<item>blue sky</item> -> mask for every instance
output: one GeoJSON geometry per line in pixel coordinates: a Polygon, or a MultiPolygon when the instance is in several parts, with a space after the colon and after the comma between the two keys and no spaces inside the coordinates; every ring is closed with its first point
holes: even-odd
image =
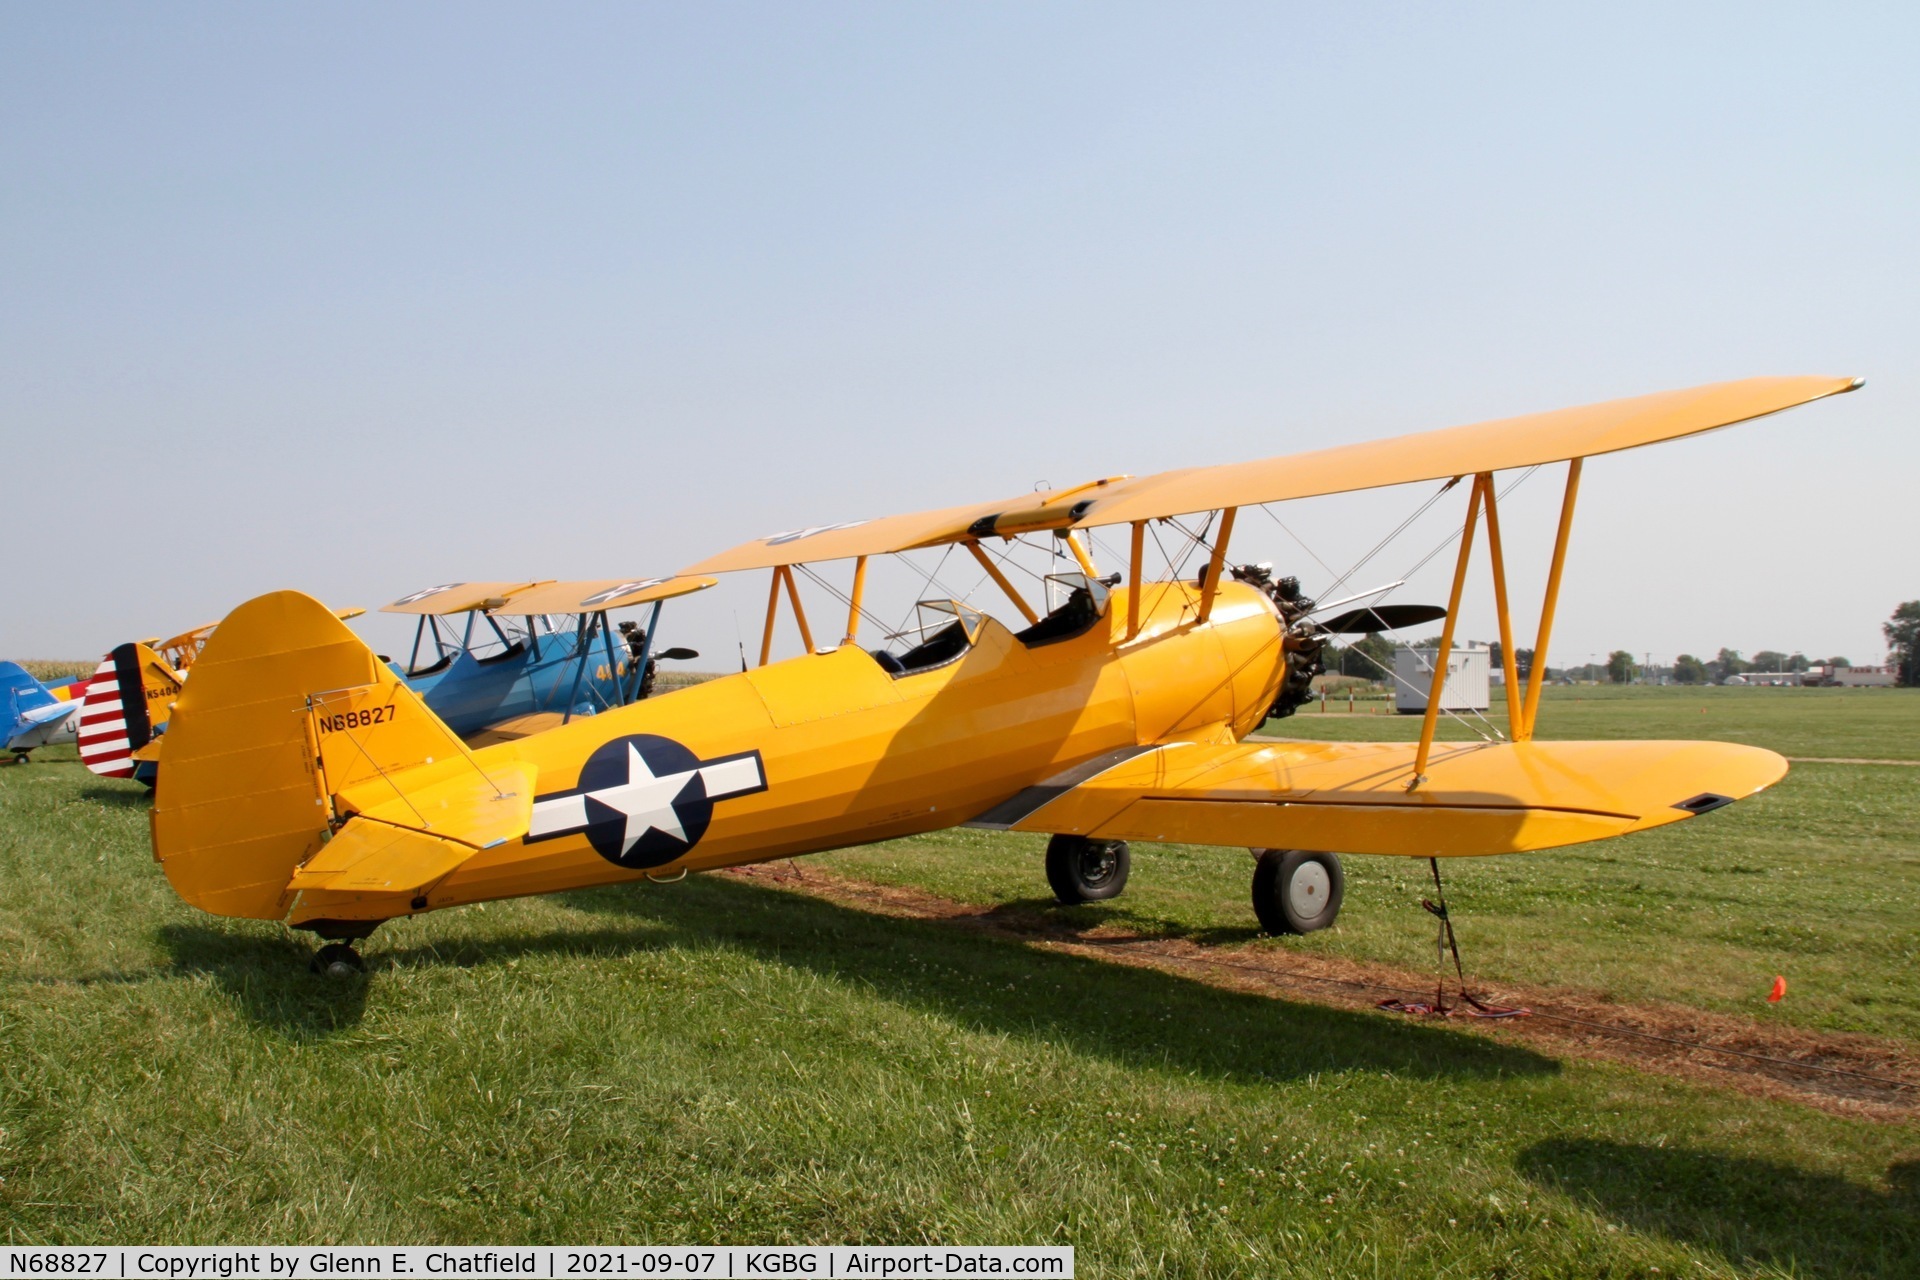
{"type": "MultiPolygon", "coordinates": [[[[1553,656],[1772,647],[1879,660],[1879,621],[1920,589],[1912,548],[1920,218],[1920,20],[1911,6],[1281,6],[1277,5],[81,6],[0,7],[0,413],[9,459],[9,592],[0,654],[84,657],[130,636],[179,630],[278,586],[367,606],[446,579],[651,575],[780,528],[985,498],[1102,475],[1255,457],[1754,373],[1864,374],[1866,391],[1714,436],[1591,463],[1553,656]]],[[[1398,490],[1294,505],[1278,512],[1320,559],[1343,569],[1428,495],[1398,490]]],[[[721,653],[756,624],[765,584],[757,574],[680,607],[674,641],[721,653]]],[[[1506,516],[1521,599],[1536,600],[1558,478],[1540,474],[1515,493],[1506,516]]],[[[1327,578],[1271,520],[1245,521],[1235,550],[1327,578]]],[[[1377,562],[1394,577],[1442,538],[1441,506],[1377,562]]],[[[1445,555],[1400,597],[1442,595],[1445,555]]],[[[1465,630],[1490,634],[1488,592],[1475,586],[1465,630]]],[[[382,619],[362,631],[389,648],[397,631],[382,619]]]]}

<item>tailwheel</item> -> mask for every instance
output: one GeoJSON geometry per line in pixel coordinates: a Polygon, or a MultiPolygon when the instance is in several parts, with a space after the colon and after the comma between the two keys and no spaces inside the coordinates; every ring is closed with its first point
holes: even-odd
{"type": "Polygon", "coordinates": [[[310,972],[336,980],[352,978],[363,974],[365,970],[364,962],[359,954],[350,944],[342,942],[330,942],[319,948],[310,961],[310,972]]]}
{"type": "Polygon", "coordinates": [[[1046,851],[1046,875],[1057,899],[1064,906],[1112,899],[1121,893],[1128,879],[1130,864],[1128,845],[1123,841],[1101,840],[1063,834],[1052,836],[1046,851]]]}
{"type": "Polygon", "coordinates": [[[1254,909],[1264,931],[1272,935],[1305,934],[1327,927],[1336,919],[1343,901],[1344,877],[1339,857],[1331,853],[1275,849],[1254,850],[1257,862],[1253,878],[1252,895],[1254,909]]]}
{"type": "Polygon", "coordinates": [[[18,752],[14,755],[13,762],[16,765],[25,765],[30,762],[30,758],[27,752],[18,752]]]}

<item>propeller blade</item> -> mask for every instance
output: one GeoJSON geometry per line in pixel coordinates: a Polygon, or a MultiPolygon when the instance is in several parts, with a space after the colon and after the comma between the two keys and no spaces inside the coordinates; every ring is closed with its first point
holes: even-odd
{"type": "Polygon", "coordinates": [[[1370,597],[1380,595],[1404,585],[1406,580],[1397,580],[1378,587],[1346,596],[1336,600],[1316,604],[1309,614],[1319,614],[1351,604],[1370,597]]]}
{"type": "Polygon", "coordinates": [[[684,660],[696,658],[700,656],[698,652],[689,648],[675,647],[666,650],[656,655],[659,660],[684,660]]]}
{"type": "Polygon", "coordinates": [[[1385,631],[1420,625],[1446,617],[1446,608],[1429,605],[1405,604],[1384,604],[1350,611],[1316,623],[1322,629],[1333,634],[1359,634],[1385,631]]]}

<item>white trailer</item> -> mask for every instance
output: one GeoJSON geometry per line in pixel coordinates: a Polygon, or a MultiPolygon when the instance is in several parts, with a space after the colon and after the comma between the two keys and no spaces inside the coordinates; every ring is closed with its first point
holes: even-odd
{"type": "MultiPolygon", "coordinates": [[[[1459,644],[1450,651],[1446,678],[1442,690],[1440,708],[1449,711],[1487,711],[1490,705],[1490,648],[1484,645],[1459,644]]],[[[1401,713],[1420,714],[1425,712],[1438,652],[1434,648],[1416,649],[1402,647],[1396,651],[1395,666],[1396,710],[1401,713]]]]}

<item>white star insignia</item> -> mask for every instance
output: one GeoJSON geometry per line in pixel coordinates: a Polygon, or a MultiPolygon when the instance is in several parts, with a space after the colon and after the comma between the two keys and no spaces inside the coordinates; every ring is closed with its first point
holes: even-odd
{"type": "Polygon", "coordinates": [[[589,799],[624,817],[619,856],[623,858],[650,832],[657,831],[686,846],[692,843],[675,803],[696,777],[701,778],[705,800],[711,801],[765,789],[757,754],[726,759],[663,775],[656,775],[633,743],[626,744],[626,780],[597,790],[575,792],[535,801],[527,838],[538,839],[581,831],[592,825],[588,803],[589,799]]]}

